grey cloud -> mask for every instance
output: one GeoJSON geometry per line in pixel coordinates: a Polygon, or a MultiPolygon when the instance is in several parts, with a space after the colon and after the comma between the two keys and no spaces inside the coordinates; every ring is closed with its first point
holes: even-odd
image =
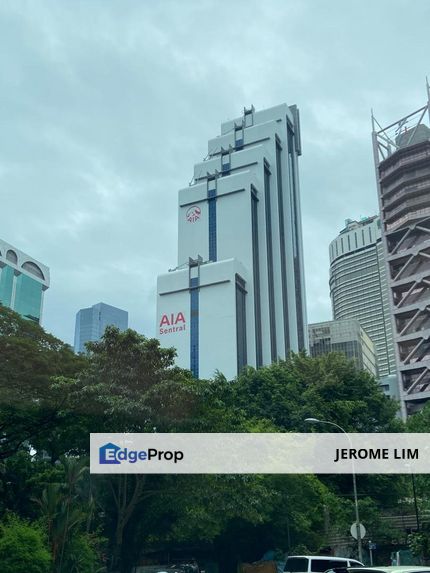
{"type": "Polygon", "coordinates": [[[132,326],[149,335],[154,335],[155,301],[155,276],[176,264],[177,190],[190,182],[194,163],[206,156],[208,139],[219,133],[220,122],[240,114],[244,104],[262,108],[284,101],[297,104],[301,110],[304,154],[300,161],[309,317],[311,321],[331,318],[328,291],[328,246],[347,218],[375,213],[377,206],[370,135],[370,107],[384,123],[423,105],[425,75],[430,72],[427,65],[429,5],[426,0],[417,0],[412,7],[405,1],[280,0],[223,2],[182,0],[157,2],[123,1],[52,1],[28,2],[17,0],[0,5],[0,64],[3,71],[0,83],[0,209],[8,215],[2,219],[1,237],[51,266],[52,285],[45,298],[45,326],[63,339],[72,341],[76,310],[103,300],[129,310],[132,326]]]}

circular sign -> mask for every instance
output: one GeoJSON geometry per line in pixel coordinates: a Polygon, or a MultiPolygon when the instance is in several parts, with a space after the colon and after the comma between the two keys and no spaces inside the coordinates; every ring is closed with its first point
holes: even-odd
{"type": "Polygon", "coordinates": [[[199,206],[196,205],[190,206],[186,212],[186,220],[191,223],[193,223],[200,219],[201,214],[201,210],[199,206]]]}
{"type": "MultiPolygon", "coordinates": [[[[354,522],[351,526],[350,531],[353,538],[358,539],[358,531],[357,522],[354,522]]],[[[360,538],[362,539],[364,538],[366,534],[366,530],[363,524],[360,523],[359,526],[360,538]]]]}

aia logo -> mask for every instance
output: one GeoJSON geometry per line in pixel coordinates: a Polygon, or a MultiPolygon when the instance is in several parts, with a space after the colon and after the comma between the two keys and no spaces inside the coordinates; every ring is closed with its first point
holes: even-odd
{"type": "Polygon", "coordinates": [[[186,322],[184,314],[181,312],[176,313],[163,314],[160,321],[159,328],[159,335],[173,333],[183,331],[186,329],[186,322]]]}
{"type": "Polygon", "coordinates": [[[186,220],[191,223],[193,223],[200,219],[201,215],[201,210],[199,206],[195,205],[192,205],[186,212],[186,220]]]}

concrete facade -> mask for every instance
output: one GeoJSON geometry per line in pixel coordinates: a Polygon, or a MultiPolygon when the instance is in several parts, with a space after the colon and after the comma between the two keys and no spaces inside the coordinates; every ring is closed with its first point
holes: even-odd
{"type": "Polygon", "coordinates": [[[388,278],[392,319],[399,381],[399,390],[403,417],[416,412],[430,399],[430,129],[423,122],[427,114],[430,122],[430,99],[427,105],[385,128],[376,127],[374,121],[373,141],[381,219],[388,278]]]}
{"type": "Polygon", "coordinates": [[[264,111],[244,110],[243,117],[221,124],[221,135],[208,141],[208,154],[205,160],[195,165],[193,181],[188,187],[179,191],[178,222],[178,267],[157,279],[157,332],[162,345],[177,347],[179,365],[192,371],[194,375],[205,378],[213,376],[217,369],[231,379],[246,365],[258,367],[285,357],[292,350],[307,348],[307,336],[298,168],[298,157],[301,153],[299,115],[296,107],[284,104],[264,111]]]}

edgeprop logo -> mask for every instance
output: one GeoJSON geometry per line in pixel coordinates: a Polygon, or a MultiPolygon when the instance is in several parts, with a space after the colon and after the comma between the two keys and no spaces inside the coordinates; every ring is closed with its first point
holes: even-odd
{"type": "Polygon", "coordinates": [[[113,443],[109,442],[99,448],[99,462],[101,465],[112,464],[120,464],[124,462],[132,463],[156,460],[161,461],[171,461],[176,464],[184,458],[184,455],[182,451],[170,451],[158,450],[154,448],[150,448],[147,450],[133,450],[126,447],[122,448],[113,443]]]}

